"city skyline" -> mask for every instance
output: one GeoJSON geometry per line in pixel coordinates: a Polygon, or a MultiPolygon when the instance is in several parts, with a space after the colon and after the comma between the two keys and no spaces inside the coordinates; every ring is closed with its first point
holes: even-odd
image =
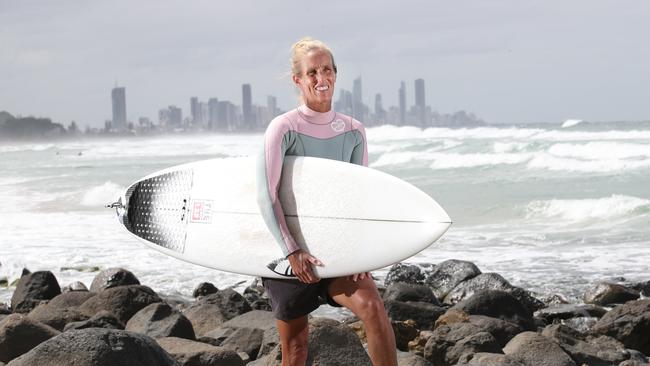
{"type": "MultiPolygon", "coordinates": [[[[158,110],[158,118],[155,123],[149,116],[138,116],[136,125],[135,119],[123,118],[126,114],[126,86],[115,86],[111,91],[113,118],[104,122],[104,130],[121,131],[138,128],[146,132],[156,127],[168,130],[177,129],[198,129],[210,131],[257,131],[265,129],[273,118],[285,112],[277,107],[277,97],[270,95],[266,95],[266,105],[257,104],[253,99],[253,88],[251,83],[242,83],[241,88],[241,104],[213,96],[208,97],[207,102],[196,96],[189,97],[189,113],[185,114],[182,105],[169,105],[158,110]]],[[[425,100],[426,87],[424,79],[418,78],[413,81],[414,104],[407,109],[405,81],[400,82],[400,87],[396,92],[399,106],[389,105],[384,109],[382,93],[374,93],[374,109],[363,101],[363,80],[360,76],[354,79],[352,92],[339,87],[338,99],[334,98],[332,107],[335,111],[349,115],[370,127],[386,124],[426,127],[442,126],[451,127],[462,127],[482,125],[486,123],[469,111],[457,111],[453,114],[440,113],[427,104],[425,100]]]]}

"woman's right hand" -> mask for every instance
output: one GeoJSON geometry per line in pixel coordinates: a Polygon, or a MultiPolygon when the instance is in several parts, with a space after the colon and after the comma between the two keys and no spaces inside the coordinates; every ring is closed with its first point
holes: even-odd
{"type": "Polygon", "coordinates": [[[322,262],[315,257],[308,253],[302,250],[298,250],[287,257],[291,266],[293,274],[303,283],[317,283],[320,279],[314,273],[312,267],[314,265],[319,266],[323,266],[322,262]]]}

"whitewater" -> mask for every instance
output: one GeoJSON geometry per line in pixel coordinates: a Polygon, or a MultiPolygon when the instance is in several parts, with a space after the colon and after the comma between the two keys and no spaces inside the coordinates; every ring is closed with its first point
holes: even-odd
{"type": "MultiPolygon", "coordinates": [[[[646,123],[598,126],[580,123],[569,126],[520,126],[461,129],[383,126],[367,129],[370,167],[381,170],[410,182],[434,197],[449,213],[454,223],[446,235],[432,246],[406,261],[412,263],[438,263],[451,258],[473,261],[484,272],[498,272],[515,285],[531,290],[540,297],[558,294],[577,302],[587,287],[600,280],[650,280],[650,128],[646,123]]],[[[141,282],[166,295],[189,297],[198,282],[209,281],[221,288],[232,286],[240,291],[254,280],[250,277],[212,270],[179,261],[147,248],[120,227],[113,212],[103,206],[113,201],[133,181],[147,174],[173,165],[205,159],[256,155],[260,149],[262,134],[234,135],[201,134],[99,139],[88,138],[71,141],[32,143],[3,143],[0,147],[0,278],[6,277],[9,283],[18,278],[23,269],[52,271],[63,285],[79,280],[89,286],[96,272],[85,272],[89,268],[124,267],[134,272],[141,282]]],[[[9,302],[13,288],[0,287],[0,302],[9,302]]],[[[380,279],[386,275],[387,269],[380,269],[373,274],[380,279]]]]}

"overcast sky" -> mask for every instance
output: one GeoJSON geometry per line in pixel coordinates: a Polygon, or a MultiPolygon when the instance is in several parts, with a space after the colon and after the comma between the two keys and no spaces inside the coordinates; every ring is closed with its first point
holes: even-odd
{"type": "Polygon", "coordinates": [[[290,44],[307,35],[324,40],[333,50],[340,70],[336,87],[352,90],[352,79],[362,76],[364,101],[372,107],[375,93],[382,93],[385,106],[396,105],[400,81],[407,82],[407,104],[414,104],[413,79],[424,78],[426,85],[426,102],[443,114],[465,109],[492,123],[559,122],[569,118],[592,120],[650,120],[650,2],[645,0],[619,1],[582,0],[576,1],[499,0],[489,1],[255,1],[122,0],[116,1],[59,0],[55,1],[0,0],[0,109],[14,114],[44,116],[67,125],[72,119],[83,125],[101,126],[111,115],[110,90],[116,83],[126,87],[128,120],[136,121],[142,115],[157,121],[157,110],[168,105],[178,105],[188,115],[190,97],[227,99],[241,105],[241,83],[252,83],[253,102],[266,105],[266,95],[276,95],[281,109],[296,107],[296,95],[287,75],[290,44]]]}

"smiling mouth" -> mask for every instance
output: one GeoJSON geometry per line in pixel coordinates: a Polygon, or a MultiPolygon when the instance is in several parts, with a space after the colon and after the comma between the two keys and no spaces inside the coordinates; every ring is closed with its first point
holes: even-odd
{"type": "Polygon", "coordinates": [[[329,90],[329,86],[327,85],[323,85],[325,86],[319,86],[315,87],[315,90],[320,92],[329,90]]]}

